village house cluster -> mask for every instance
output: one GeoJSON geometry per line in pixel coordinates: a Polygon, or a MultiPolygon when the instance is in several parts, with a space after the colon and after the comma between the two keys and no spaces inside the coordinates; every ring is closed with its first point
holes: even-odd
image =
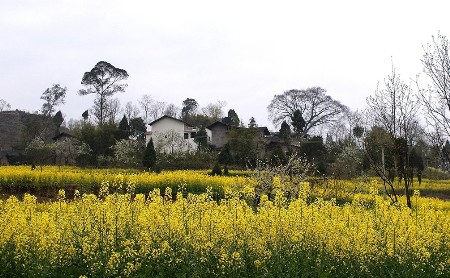
{"type": "MultiPolygon", "coordinates": [[[[198,145],[195,140],[198,135],[200,128],[193,126],[182,120],[169,116],[165,115],[150,123],[150,131],[145,132],[146,140],[146,145],[152,137],[156,151],[164,153],[189,152],[198,150],[198,145]]],[[[235,127],[222,121],[216,121],[205,128],[206,134],[206,142],[217,150],[221,150],[229,140],[230,130],[234,128],[238,129],[244,129],[244,127],[235,127]]],[[[255,127],[254,140],[258,155],[263,157],[267,151],[271,151],[273,145],[281,143],[278,137],[270,133],[267,127],[255,127]]]]}

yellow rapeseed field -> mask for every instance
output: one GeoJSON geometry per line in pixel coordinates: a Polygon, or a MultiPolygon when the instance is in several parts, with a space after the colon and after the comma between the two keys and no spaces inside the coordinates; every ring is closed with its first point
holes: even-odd
{"type": "MultiPolygon", "coordinates": [[[[55,192],[59,189],[69,187],[77,189],[82,193],[97,193],[103,182],[107,182],[112,186],[119,187],[123,184],[133,184],[136,193],[147,193],[158,187],[163,192],[167,186],[174,190],[174,194],[179,190],[194,193],[205,193],[208,186],[220,198],[227,194],[238,194],[251,191],[258,183],[251,177],[251,172],[239,171],[230,171],[231,176],[209,176],[207,170],[201,171],[184,170],[178,171],[164,171],[160,173],[152,173],[134,170],[116,169],[84,169],[76,167],[58,166],[44,166],[41,171],[39,167],[33,170],[28,166],[0,166],[0,186],[9,193],[28,191],[36,192],[36,194],[42,194],[50,190],[55,192]]],[[[339,201],[351,201],[355,194],[368,193],[371,181],[367,179],[343,180],[323,180],[319,179],[311,183],[311,197],[320,197],[327,199],[335,198],[339,201]]],[[[414,182],[413,189],[420,190],[423,195],[438,195],[443,192],[446,197],[450,196],[450,181],[437,181],[424,179],[422,183],[414,182]]],[[[401,184],[395,181],[396,190],[402,195],[401,184]]],[[[384,189],[379,179],[377,185],[380,192],[384,189]]]]}
{"type": "MultiPolygon", "coordinates": [[[[230,191],[219,201],[213,200],[213,187],[209,185],[206,193],[184,195],[179,191],[173,199],[172,188],[168,187],[162,193],[157,187],[147,196],[133,193],[140,176],[135,174],[132,179],[120,180],[120,173],[114,173],[115,180],[107,179],[100,181],[99,195],[75,193],[74,199],[66,199],[65,190],[60,190],[56,201],[38,203],[36,197],[25,194],[21,200],[13,196],[0,203],[0,277],[273,277],[450,277],[450,212],[436,200],[420,197],[420,192],[415,192],[413,211],[401,204],[393,205],[378,193],[379,184],[372,182],[369,194],[355,194],[351,203],[337,205],[334,199],[327,201],[319,198],[311,203],[311,187],[306,183],[299,184],[299,198],[289,200],[285,197],[280,180],[274,177],[273,200],[266,195],[260,197],[257,204],[250,204],[245,200],[255,197],[251,186],[240,185],[242,192],[230,191]],[[110,193],[112,188],[123,187],[124,194],[110,193]]],[[[198,175],[204,178],[203,174],[191,172],[193,179],[189,180],[180,172],[162,174],[167,178],[187,185],[198,175]]],[[[223,177],[215,177],[214,183],[233,187],[233,181],[223,177]]]]}
{"type": "Polygon", "coordinates": [[[168,187],[178,190],[182,189],[194,193],[199,193],[206,192],[206,187],[211,187],[213,191],[222,196],[227,192],[240,192],[255,186],[255,181],[248,177],[244,176],[242,171],[230,171],[232,175],[224,177],[214,176],[210,176],[207,171],[182,171],[164,171],[160,173],[152,173],[133,170],[134,171],[119,169],[85,169],[74,167],[44,166],[42,171],[37,167],[34,171],[28,166],[0,166],[0,186],[7,189],[13,193],[20,188],[31,189],[35,192],[39,192],[43,188],[47,189],[51,188],[55,190],[69,186],[74,187],[80,191],[90,193],[97,192],[103,182],[107,182],[112,186],[117,188],[125,184],[132,184],[135,188],[136,193],[147,193],[156,188],[163,190],[168,187]]]}

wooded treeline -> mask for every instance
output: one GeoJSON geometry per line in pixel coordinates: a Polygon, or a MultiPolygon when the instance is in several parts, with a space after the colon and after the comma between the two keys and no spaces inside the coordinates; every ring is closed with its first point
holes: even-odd
{"type": "MultiPolygon", "coordinates": [[[[413,177],[417,177],[420,181],[424,174],[448,172],[450,163],[450,144],[448,140],[450,133],[450,61],[448,53],[449,44],[446,36],[438,34],[425,46],[422,58],[423,73],[413,81],[401,77],[393,63],[391,71],[367,99],[367,108],[352,112],[347,106],[332,98],[324,88],[318,87],[289,90],[275,95],[267,107],[269,116],[277,130],[258,141],[258,124],[253,117],[247,121],[239,117],[237,111],[230,109],[226,113],[222,110],[227,104],[223,101],[214,101],[201,107],[194,98],[187,97],[180,106],[159,101],[148,95],[143,95],[137,103],[128,102],[123,106],[115,95],[126,91],[128,74],[124,69],[117,68],[107,62],[101,61],[81,77],[82,88],[77,91],[80,97],[91,94],[96,96],[92,107],[80,111],[80,118],[65,120],[61,111],[56,110],[63,102],[68,89],[57,83],[43,91],[41,98],[44,102],[41,111],[34,114],[21,113],[20,133],[2,145],[2,151],[7,154],[10,163],[55,163],[59,154],[65,158],[59,162],[90,166],[148,167],[148,160],[143,157],[150,144],[146,145],[145,136],[148,124],[164,115],[180,119],[205,132],[205,128],[215,122],[220,121],[230,126],[227,145],[219,150],[210,146],[199,137],[197,141],[199,148],[193,152],[165,154],[156,152],[152,163],[159,169],[194,168],[208,168],[216,164],[228,167],[249,168],[256,167],[259,161],[275,164],[284,164],[290,155],[296,154],[303,157],[315,167],[312,174],[340,178],[352,178],[363,175],[377,175],[382,178],[389,196],[395,201],[397,197],[393,184],[395,178],[401,181],[408,197],[413,177]],[[72,140],[70,145],[59,139],[64,137],[72,140]]],[[[4,100],[0,100],[0,114],[4,116],[12,113],[10,105],[4,100]]],[[[3,136],[10,131],[4,128],[3,136]]]]}

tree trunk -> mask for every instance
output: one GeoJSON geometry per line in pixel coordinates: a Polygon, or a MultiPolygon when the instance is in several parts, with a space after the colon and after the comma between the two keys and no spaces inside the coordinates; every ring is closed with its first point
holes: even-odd
{"type": "Polygon", "coordinates": [[[404,161],[403,174],[404,184],[405,194],[407,206],[411,209],[412,207],[410,192],[410,186],[412,182],[412,175],[410,175],[410,171],[412,171],[411,167],[407,166],[409,165],[409,161],[407,157],[403,159],[405,160],[404,161]]]}

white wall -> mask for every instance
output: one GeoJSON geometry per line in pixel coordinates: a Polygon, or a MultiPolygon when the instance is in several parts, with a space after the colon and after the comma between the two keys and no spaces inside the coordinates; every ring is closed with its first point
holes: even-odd
{"type": "Polygon", "coordinates": [[[193,138],[191,138],[190,133],[198,130],[187,130],[187,126],[181,121],[169,118],[164,118],[154,123],[151,127],[151,135],[146,136],[146,144],[152,137],[154,143],[155,149],[160,152],[168,153],[196,151],[197,149],[197,144],[195,143],[193,138]],[[185,139],[184,136],[185,132],[188,132],[188,139],[185,139]]]}

